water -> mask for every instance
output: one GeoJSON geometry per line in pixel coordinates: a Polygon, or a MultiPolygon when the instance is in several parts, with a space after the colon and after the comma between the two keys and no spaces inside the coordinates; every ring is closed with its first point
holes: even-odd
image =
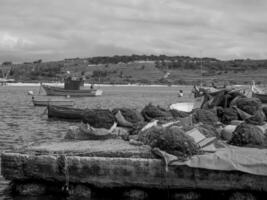
{"type": "MultiPolygon", "coordinates": [[[[47,119],[46,107],[34,107],[31,101],[31,97],[26,94],[31,89],[35,94],[39,94],[39,87],[29,86],[5,86],[0,88],[0,151],[10,150],[34,143],[34,142],[61,141],[70,125],[74,125],[77,123],[52,120],[47,119]]],[[[127,107],[141,109],[150,102],[154,104],[166,107],[175,102],[183,100],[177,98],[177,92],[181,89],[189,91],[187,86],[179,87],[159,87],[117,86],[107,86],[101,88],[104,92],[103,96],[98,97],[80,98],[74,99],[77,107],[86,108],[104,108],[127,107]]],[[[21,197],[12,197],[5,191],[9,183],[0,175],[0,200],[21,199],[21,197]]],[[[43,197],[33,198],[36,199],[53,199],[51,198],[43,197]]],[[[184,93],[186,97],[190,94],[184,93]]]]}

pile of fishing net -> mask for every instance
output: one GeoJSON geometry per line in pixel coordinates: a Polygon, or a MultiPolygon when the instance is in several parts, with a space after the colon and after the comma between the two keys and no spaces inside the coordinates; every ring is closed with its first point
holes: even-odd
{"type": "Polygon", "coordinates": [[[220,120],[223,124],[230,124],[232,120],[237,120],[239,119],[237,110],[231,107],[232,108],[226,108],[218,107],[217,110],[217,115],[220,120]]]}
{"type": "Polygon", "coordinates": [[[200,123],[213,125],[217,124],[218,120],[218,118],[215,112],[212,110],[200,109],[196,109],[198,110],[195,110],[192,116],[193,123],[200,123]]]}
{"type": "Polygon", "coordinates": [[[184,118],[188,117],[191,113],[189,112],[181,111],[173,109],[170,110],[171,115],[175,118],[184,118]]]}
{"type": "Polygon", "coordinates": [[[218,130],[215,126],[207,124],[200,124],[194,127],[197,128],[201,133],[207,137],[213,137],[220,138],[220,134],[218,130]]]}
{"type": "Polygon", "coordinates": [[[236,101],[236,105],[235,109],[237,110],[239,116],[243,121],[244,119],[246,123],[254,125],[262,125],[265,123],[266,117],[263,110],[261,101],[257,98],[240,98],[236,101]]]}
{"type": "Polygon", "coordinates": [[[102,128],[96,129],[91,126],[87,124],[82,124],[78,127],[79,126],[71,126],[68,131],[66,135],[65,134],[65,139],[86,140],[101,140],[110,139],[114,137],[108,129],[102,128]]]}
{"type": "Polygon", "coordinates": [[[177,126],[172,126],[164,128],[165,127],[158,126],[154,126],[152,127],[139,133],[138,138],[138,140],[142,142],[147,145],[149,145],[153,148],[156,147],[168,153],[176,156],[183,159],[199,153],[199,148],[198,146],[190,136],[186,135],[184,131],[180,128],[177,126]]]}
{"type": "Polygon", "coordinates": [[[214,97],[210,98],[209,103],[209,107],[212,108],[216,106],[220,106],[223,107],[225,106],[225,102],[227,98],[227,95],[225,90],[221,90],[223,91],[216,92],[213,94],[211,95],[214,97]]]}
{"type": "Polygon", "coordinates": [[[263,111],[261,110],[257,110],[259,111],[256,111],[254,115],[246,119],[245,120],[246,123],[254,125],[261,125],[265,124],[266,117],[263,111]]]}
{"type": "Polygon", "coordinates": [[[234,130],[231,140],[229,141],[229,145],[230,144],[238,146],[257,145],[262,145],[264,144],[265,136],[262,130],[258,127],[257,126],[245,123],[243,123],[236,127],[235,132],[234,130]]]}
{"type": "Polygon", "coordinates": [[[224,107],[222,108],[230,107],[230,105],[234,99],[239,98],[245,97],[243,94],[237,91],[227,90],[229,89],[225,89],[211,93],[206,92],[204,97],[205,97],[203,102],[201,108],[205,108],[205,109],[217,107],[224,107]]]}
{"type": "Polygon", "coordinates": [[[161,106],[155,106],[150,103],[151,104],[146,105],[141,112],[142,115],[146,121],[151,121],[153,119],[165,119],[172,118],[172,116],[171,114],[168,110],[164,110],[166,109],[159,107],[161,106]]]}
{"type": "Polygon", "coordinates": [[[89,110],[89,109],[85,111],[83,118],[83,123],[88,124],[89,124],[95,128],[104,128],[109,129],[116,121],[115,117],[114,116],[110,110],[106,109],[95,109],[89,110]]]}
{"type": "Polygon", "coordinates": [[[137,110],[128,108],[116,108],[112,110],[112,112],[115,116],[118,112],[120,112],[122,116],[123,116],[125,120],[133,124],[144,121],[143,117],[137,110]]]}
{"type": "Polygon", "coordinates": [[[65,136],[65,139],[84,140],[104,140],[108,139],[117,138],[128,139],[129,133],[125,129],[118,127],[117,128],[115,123],[109,130],[104,128],[95,128],[87,124],[83,124],[83,123],[78,126],[70,126],[68,131],[65,136]]]}
{"type": "Polygon", "coordinates": [[[135,124],[134,123],[134,127],[133,125],[129,130],[129,134],[131,135],[135,135],[139,134],[139,133],[143,128],[144,127],[147,125],[147,122],[139,122],[135,124]]]}
{"type": "Polygon", "coordinates": [[[238,108],[247,113],[251,115],[254,115],[256,112],[257,111],[261,109],[262,105],[261,101],[257,98],[247,98],[243,97],[245,98],[240,98],[235,102],[237,107],[238,108]]]}

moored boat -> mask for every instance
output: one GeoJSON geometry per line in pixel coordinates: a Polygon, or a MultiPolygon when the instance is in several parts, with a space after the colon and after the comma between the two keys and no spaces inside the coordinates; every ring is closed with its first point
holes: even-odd
{"type": "Polygon", "coordinates": [[[45,90],[47,95],[50,96],[63,96],[80,97],[88,97],[101,96],[103,92],[102,90],[94,89],[88,89],[72,90],[59,87],[44,85],[42,85],[43,89],[45,90]]]}
{"type": "Polygon", "coordinates": [[[63,106],[61,106],[50,105],[46,108],[48,108],[48,118],[55,118],[71,120],[77,121],[81,121],[83,117],[84,113],[84,110],[82,109],[69,107],[63,106]]]}
{"type": "Polygon", "coordinates": [[[52,98],[46,99],[42,98],[42,99],[33,97],[32,100],[34,106],[46,106],[50,105],[63,106],[72,106],[74,105],[74,101],[69,99],[50,99],[52,98]]]}
{"type": "Polygon", "coordinates": [[[80,78],[71,77],[67,77],[64,81],[64,87],[62,87],[50,86],[41,84],[42,87],[45,91],[48,96],[62,96],[81,97],[91,97],[98,96],[102,95],[103,91],[98,89],[94,88],[93,83],[89,89],[81,88],[82,87],[84,86],[84,80],[80,78]]]}

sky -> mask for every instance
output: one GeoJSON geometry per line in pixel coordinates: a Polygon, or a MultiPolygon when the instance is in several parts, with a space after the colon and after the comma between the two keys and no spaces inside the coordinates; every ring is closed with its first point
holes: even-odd
{"type": "Polygon", "coordinates": [[[267,0],[261,0],[132,0],[0,0],[0,62],[8,61],[17,62],[29,62],[40,59],[47,61],[52,60],[60,60],[66,58],[139,54],[174,55],[201,57],[212,57],[224,60],[245,58],[256,59],[267,59],[267,0]]]}

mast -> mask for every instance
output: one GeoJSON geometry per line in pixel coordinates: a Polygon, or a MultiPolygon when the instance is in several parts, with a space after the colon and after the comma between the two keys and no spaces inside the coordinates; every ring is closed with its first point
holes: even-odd
{"type": "Polygon", "coordinates": [[[202,62],[202,51],[200,51],[200,63],[201,77],[201,88],[203,85],[203,80],[202,73],[203,75],[202,62]]]}

